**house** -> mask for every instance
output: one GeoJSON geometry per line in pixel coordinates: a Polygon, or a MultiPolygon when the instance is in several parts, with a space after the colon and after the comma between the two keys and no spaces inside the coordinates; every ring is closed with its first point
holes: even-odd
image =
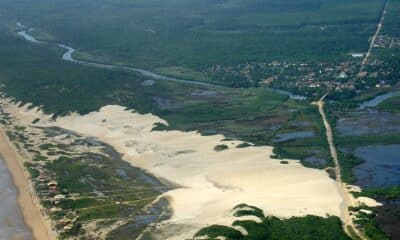
{"type": "Polygon", "coordinates": [[[41,173],[37,178],[37,179],[39,182],[43,182],[47,180],[49,178],[47,176],[41,173]]]}
{"type": "Polygon", "coordinates": [[[67,218],[63,218],[58,221],[61,225],[62,224],[65,225],[71,223],[71,219],[67,218]]]}
{"type": "Polygon", "coordinates": [[[52,186],[49,187],[49,191],[52,193],[54,193],[58,191],[58,190],[57,186],[52,185],[52,186]]]}
{"type": "Polygon", "coordinates": [[[57,194],[59,195],[54,196],[54,200],[57,201],[61,200],[66,198],[66,196],[62,194],[57,194]]]}
{"type": "Polygon", "coordinates": [[[367,72],[363,71],[359,73],[358,76],[359,77],[366,77],[367,76],[367,72]]]}
{"type": "Polygon", "coordinates": [[[57,186],[58,185],[57,181],[53,181],[55,180],[51,181],[47,184],[49,187],[52,186],[57,186]]]}
{"type": "Polygon", "coordinates": [[[61,212],[62,210],[62,208],[58,207],[52,207],[54,208],[50,208],[50,212],[52,213],[61,212]]]}
{"type": "Polygon", "coordinates": [[[320,84],[318,83],[313,83],[308,86],[311,88],[315,88],[320,87],[320,84]]]}
{"type": "Polygon", "coordinates": [[[338,77],[338,78],[343,79],[348,77],[346,73],[345,72],[341,72],[338,77]]]}
{"type": "Polygon", "coordinates": [[[362,53],[351,53],[351,56],[355,58],[360,58],[364,56],[364,54],[362,53]]]}

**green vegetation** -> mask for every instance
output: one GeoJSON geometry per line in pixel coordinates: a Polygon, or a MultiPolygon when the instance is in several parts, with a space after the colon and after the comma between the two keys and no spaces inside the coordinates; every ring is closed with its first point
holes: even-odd
{"type": "Polygon", "coordinates": [[[208,239],[217,239],[217,237],[222,236],[226,237],[229,240],[233,239],[237,239],[238,240],[243,239],[243,236],[241,232],[233,228],[221,225],[213,225],[199,231],[196,235],[197,236],[207,236],[208,239]]]}
{"type": "Polygon", "coordinates": [[[400,95],[398,95],[384,101],[380,104],[377,107],[378,110],[389,111],[389,112],[400,113],[400,95]]]}
{"type": "Polygon", "coordinates": [[[43,144],[39,146],[39,149],[44,150],[50,150],[55,148],[56,146],[52,144],[48,143],[44,144],[43,144]]]}
{"type": "MultiPolygon", "coordinates": [[[[307,102],[289,100],[287,96],[279,94],[269,89],[258,88],[246,89],[238,89],[223,87],[200,86],[157,80],[150,86],[141,85],[147,78],[129,72],[105,70],[63,62],[59,59],[60,49],[42,45],[32,45],[13,35],[7,30],[3,28],[0,35],[0,83],[4,84],[3,90],[9,95],[25,103],[31,102],[35,106],[43,106],[44,111],[48,113],[63,114],[76,111],[82,114],[97,110],[104,105],[113,104],[122,105],[142,113],[150,112],[168,121],[169,126],[163,126],[162,129],[175,129],[187,131],[199,131],[203,134],[214,134],[221,133],[230,138],[243,140],[258,145],[272,145],[275,135],[290,130],[312,130],[316,132],[316,137],[308,140],[292,141],[276,146],[286,151],[281,153],[280,157],[301,159],[315,155],[326,158],[329,154],[326,149],[326,145],[317,110],[307,102]],[[308,124],[302,127],[302,123],[308,124]]],[[[43,146],[43,149],[51,150],[51,146],[43,146]]]]}
{"type": "MultiPolygon", "coordinates": [[[[390,187],[368,188],[363,189],[361,193],[352,193],[357,197],[363,196],[372,198],[384,203],[385,207],[369,208],[364,206],[354,210],[358,211],[356,214],[358,219],[356,223],[369,239],[380,239],[378,240],[395,239],[398,237],[398,224],[400,221],[396,204],[390,204],[400,199],[399,190],[399,186],[392,186],[390,187]],[[366,214],[357,210],[367,209],[377,213],[370,214],[366,214]]],[[[400,141],[398,134],[391,132],[383,132],[372,134],[368,134],[344,136],[338,134],[337,129],[334,128],[335,142],[336,146],[339,150],[338,154],[342,172],[342,181],[349,183],[355,183],[357,180],[353,173],[352,169],[363,162],[363,161],[354,155],[354,150],[359,147],[374,145],[381,145],[398,144],[400,141]]],[[[377,95],[382,94],[382,90],[375,89],[366,94],[359,95],[348,104],[343,102],[336,104],[329,104],[329,117],[332,126],[337,126],[336,124],[339,119],[348,116],[355,116],[353,112],[360,112],[360,121],[369,115],[362,116],[360,111],[350,109],[362,102],[370,99],[377,95]]],[[[393,97],[380,104],[376,109],[380,111],[385,111],[396,112],[397,106],[390,106],[389,102],[395,101],[397,97],[393,97]],[[383,108],[387,103],[388,109],[383,108]],[[392,111],[389,107],[393,107],[392,111]]],[[[369,121],[376,121],[378,120],[370,117],[369,121]]],[[[359,121],[355,117],[353,121],[359,121]]]]}
{"type": "Polygon", "coordinates": [[[362,238],[358,236],[353,227],[351,226],[347,226],[347,231],[348,231],[350,236],[352,240],[362,240],[362,238]]]}
{"type": "Polygon", "coordinates": [[[149,212],[145,207],[152,203],[159,195],[170,188],[160,182],[152,176],[145,173],[122,160],[119,154],[110,146],[92,139],[86,139],[76,135],[68,135],[69,139],[74,140],[68,145],[52,142],[53,137],[68,134],[68,131],[56,128],[43,129],[48,142],[36,147],[40,149],[46,149],[50,148],[57,152],[62,148],[63,155],[57,154],[57,158],[52,161],[47,161],[48,155],[36,155],[33,163],[24,163],[30,174],[38,196],[50,217],[59,231],[61,239],[67,239],[73,237],[82,238],[87,233],[80,227],[87,223],[108,220],[113,223],[118,220],[125,219],[127,223],[120,227],[131,224],[137,224],[135,231],[123,229],[115,229],[113,234],[118,239],[127,239],[117,237],[121,234],[133,236],[140,234],[140,229],[146,227],[150,222],[144,221],[136,223],[137,219],[146,218],[155,220],[165,209],[167,203],[159,201],[160,209],[149,212]],[[74,152],[77,146],[93,146],[95,153],[91,152],[90,148],[85,152],[74,152]],[[102,152],[98,154],[99,146],[102,152]]]}
{"type": "Polygon", "coordinates": [[[343,232],[340,220],[336,217],[329,216],[325,218],[310,215],[303,217],[292,217],[288,219],[282,219],[270,216],[265,217],[261,210],[255,207],[244,204],[241,204],[234,208],[236,217],[243,216],[255,216],[261,219],[260,223],[248,220],[237,220],[233,223],[233,227],[229,227],[220,225],[213,225],[204,228],[197,232],[195,237],[206,237],[206,239],[215,239],[219,237],[224,237],[229,240],[260,240],[264,239],[281,240],[318,240],[322,239],[327,240],[349,240],[350,238],[343,232]],[[245,228],[248,234],[244,235],[239,231],[234,228],[235,226],[239,226],[245,228]]]}
{"type": "Polygon", "coordinates": [[[35,165],[31,163],[27,162],[25,162],[24,165],[26,169],[27,169],[30,174],[30,176],[34,179],[38,177],[40,173],[39,172],[36,168],[35,170],[35,165]]]}
{"type": "Polygon", "coordinates": [[[49,159],[45,156],[40,155],[36,155],[32,160],[36,162],[45,161],[46,161],[49,159]]]}
{"type": "Polygon", "coordinates": [[[255,216],[261,219],[265,217],[263,211],[259,208],[245,204],[240,204],[235,207],[234,208],[235,211],[233,215],[236,217],[249,216],[255,216]]]}
{"type": "Polygon", "coordinates": [[[218,152],[225,150],[229,148],[227,145],[221,144],[223,145],[218,145],[214,147],[214,150],[218,152]]]}
{"type": "Polygon", "coordinates": [[[391,144],[395,144],[399,143],[400,138],[399,138],[398,134],[382,134],[380,135],[372,135],[350,136],[337,136],[336,138],[336,142],[339,146],[354,147],[366,145],[391,144]]]}
{"type": "Polygon", "coordinates": [[[21,126],[16,126],[13,128],[17,131],[24,131],[26,128],[27,127],[21,126]]]}
{"type": "Polygon", "coordinates": [[[390,186],[392,187],[378,188],[369,188],[365,189],[360,193],[352,193],[356,196],[364,196],[376,199],[387,201],[391,201],[400,199],[400,186],[390,186]]]}
{"type": "Polygon", "coordinates": [[[242,143],[238,145],[237,144],[237,148],[242,148],[251,147],[252,145],[248,143],[244,142],[245,143],[242,143]]]}
{"type": "MultiPolygon", "coordinates": [[[[79,57],[100,62],[112,62],[140,67],[157,71],[163,74],[233,86],[257,86],[260,82],[277,73],[272,69],[263,68],[263,64],[275,61],[285,61],[314,64],[323,61],[331,62],[333,67],[339,61],[350,59],[349,52],[364,52],[368,47],[368,39],[372,34],[384,2],[383,0],[328,0],[320,1],[300,0],[296,1],[254,0],[209,0],[206,5],[203,0],[179,0],[173,1],[153,0],[149,1],[141,0],[136,1],[122,0],[117,2],[108,0],[92,1],[82,1],[40,0],[33,3],[28,0],[15,1],[9,0],[1,0],[0,6],[4,23],[13,24],[17,21],[27,23],[36,28],[35,33],[38,38],[55,42],[64,42],[77,48],[80,52],[79,57]]],[[[286,76],[282,75],[280,81],[284,81],[286,76]]]]}
{"type": "Polygon", "coordinates": [[[314,133],[314,136],[305,138],[291,139],[283,142],[275,141],[272,142],[274,154],[274,157],[280,159],[284,158],[293,159],[300,159],[303,165],[310,167],[323,169],[329,166],[333,166],[333,162],[331,160],[325,133],[325,129],[316,107],[311,105],[304,105],[296,108],[297,111],[293,112],[289,119],[284,123],[282,128],[275,131],[275,139],[278,134],[283,134],[293,132],[309,131],[314,133]],[[304,160],[310,157],[315,157],[324,161],[321,163],[311,163],[304,160]]]}
{"type": "Polygon", "coordinates": [[[363,163],[363,161],[352,154],[344,154],[340,152],[338,152],[338,156],[341,167],[341,169],[342,181],[350,184],[354,184],[357,180],[352,171],[353,168],[358,165],[362,163],[363,163]]]}
{"type": "Polygon", "coordinates": [[[389,240],[388,236],[379,229],[378,223],[376,219],[376,215],[374,214],[368,214],[361,211],[357,213],[355,223],[361,225],[363,228],[365,235],[371,239],[378,240],[389,240]]]}
{"type": "MultiPolygon", "coordinates": [[[[274,158],[287,158],[300,159],[304,165],[323,169],[332,165],[321,120],[316,109],[307,102],[293,101],[271,90],[250,87],[269,86],[297,91],[313,100],[319,97],[327,90],[348,84],[352,86],[331,93],[327,98],[334,101],[328,114],[334,124],[344,110],[355,107],[361,102],[385,91],[375,86],[382,81],[393,86],[399,79],[399,48],[375,47],[371,59],[378,64],[367,66],[367,76],[363,79],[356,77],[361,62],[349,55],[353,52],[365,52],[368,47],[368,40],[375,30],[385,0],[325,0],[321,1],[303,0],[294,1],[254,0],[178,0],[171,1],[155,0],[97,0],[54,0],[37,0],[33,5],[31,0],[0,0],[0,83],[4,92],[24,103],[32,102],[34,106],[44,106],[45,112],[60,115],[73,111],[87,113],[109,104],[118,104],[142,113],[152,113],[168,121],[168,126],[158,126],[154,129],[177,129],[187,131],[195,130],[205,134],[223,133],[227,138],[238,139],[257,145],[274,145],[274,158]],[[156,80],[153,86],[143,84],[148,78],[130,72],[105,70],[63,62],[60,58],[62,50],[54,45],[29,44],[15,34],[17,21],[31,25],[37,38],[55,43],[61,42],[76,47],[78,59],[144,68],[170,76],[213,83],[222,87],[201,86],[156,80]],[[314,133],[313,137],[277,141],[278,135],[307,130],[314,133]],[[347,80],[337,78],[343,70],[350,76],[347,80]],[[321,79],[326,81],[317,87],[310,86],[321,79]],[[321,159],[321,163],[310,162],[310,157],[321,159]],[[234,89],[221,86],[244,87],[249,89],[234,89]]],[[[137,202],[138,196],[131,188],[119,196],[94,202],[89,193],[93,185],[80,179],[90,176],[102,184],[96,188],[106,190],[117,184],[111,171],[93,166],[99,163],[92,156],[70,157],[64,156],[53,162],[47,162],[45,156],[36,155],[33,160],[44,163],[48,170],[61,178],[58,183],[68,193],[85,194],[81,199],[60,201],[63,207],[78,211],[79,219],[86,221],[106,217],[119,217],[124,213],[133,214],[132,205],[140,207],[146,202],[137,202]]],[[[250,222],[235,222],[251,230],[247,239],[256,239],[267,235],[272,239],[282,239],[282,232],[287,233],[287,239],[293,239],[296,233],[309,240],[321,234],[338,239],[347,239],[330,232],[342,233],[336,218],[317,218],[309,216],[302,218],[280,219],[269,217],[260,225],[250,222]],[[305,224],[320,226],[315,234],[305,224]]],[[[398,143],[398,135],[335,137],[336,146],[356,147],[362,144],[398,143]]],[[[391,0],[382,34],[391,41],[400,36],[398,25],[400,0],[391,0]]],[[[351,169],[362,162],[353,155],[341,153],[339,157],[344,182],[355,182],[351,169]]],[[[370,189],[361,194],[392,199],[398,197],[396,189],[370,189]]],[[[241,233],[228,227],[214,226],[207,230],[212,238],[221,232],[236,240],[241,233]]],[[[69,155],[64,146],[45,144],[39,148],[48,151],[47,156],[69,155]]],[[[395,97],[378,105],[377,110],[398,112],[399,98],[395,97]]],[[[17,147],[29,145],[22,133],[25,129],[17,127],[14,133],[6,132],[11,140],[18,142],[17,147]]],[[[374,228],[378,224],[367,222],[363,224],[368,235],[379,238],[374,228]]],[[[39,176],[34,164],[28,166],[32,176],[39,176]]],[[[237,214],[256,214],[260,217],[259,211],[237,211],[237,214]]],[[[227,145],[219,145],[214,149],[221,152],[227,145]]],[[[78,224],[71,232],[79,232],[78,224]]],[[[244,142],[237,147],[249,147],[244,142]]],[[[131,186],[122,180],[124,188],[131,186]]]]}

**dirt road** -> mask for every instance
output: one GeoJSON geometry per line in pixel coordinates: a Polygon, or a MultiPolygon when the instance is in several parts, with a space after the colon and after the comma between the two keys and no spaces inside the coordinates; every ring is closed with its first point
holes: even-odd
{"type": "Polygon", "coordinates": [[[377,37],[379,34],[382,28],[384,20],[386,15],[387,9],[389,2],[389,0],[386,0],[386,1],[385,5],[381,14],[381,17],[377,27],[377,29],[370,42],[370,45],[368,50],[362,62],[360,70],[360,73],[364,70],[365,66],[366,65],[371,54],[373,48],[375,44],[377,37]]]}
{"type": "Polygon", "coordinates": [[[327,140],[329,145],[331,156],[333,160],[335,167],[335,173],[336,181],[338,188],[338,190],[343,199],[341,206],[341,218],[343,222],[345,232],[349,235],[351,235],[349,231],[349,227],[353,229],[355,234],[360,238],[364,240],[368,240],[368,238],[364,236],[364,234],[358,230],[355,226],[352,218],[348,209],[351,206],[353,206],[353,197],[349,191],[346,184],[342,182],[341,173],[341,168],[336,148],[334,144],[333,136],[333,132],[330,124],[326,116],[324,109],[325,104],[324,100],[327,95],[326,93],[318,102],[314,102],[313,104],[317,105],[325,127],[326,131],[327,140]]]}

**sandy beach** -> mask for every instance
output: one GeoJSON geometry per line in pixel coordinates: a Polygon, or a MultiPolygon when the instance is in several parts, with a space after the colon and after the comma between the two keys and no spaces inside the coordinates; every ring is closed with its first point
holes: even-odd
{"type": "Polygon", "coordinates": [[[33,238],[39,240],[49,240],[56,239],[55,235],[51,232],[49,222],[45,220],[41,213],[40,207],[37,200],[32,191],[28,173],[24,169],[23,164],[23,160],[16,150],[13,145],[11,145],[4,131],[4,129],[0,128],[0,156],[5,160],[6,165],[10,172],[18,192],[18,201],[24,220],[26,224],[30,229],[32,233],[33,238]]]}

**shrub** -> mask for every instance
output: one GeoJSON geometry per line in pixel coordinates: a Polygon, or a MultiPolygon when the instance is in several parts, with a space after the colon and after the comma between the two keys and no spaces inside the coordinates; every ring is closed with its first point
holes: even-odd
{"type": "Polygon", "coordinates": [[[227,145],[223,144],[219,145],[218,145],[214,147],[214,150],[218,152],[221,151],[225,150],[229,148],[227,145]]]}

